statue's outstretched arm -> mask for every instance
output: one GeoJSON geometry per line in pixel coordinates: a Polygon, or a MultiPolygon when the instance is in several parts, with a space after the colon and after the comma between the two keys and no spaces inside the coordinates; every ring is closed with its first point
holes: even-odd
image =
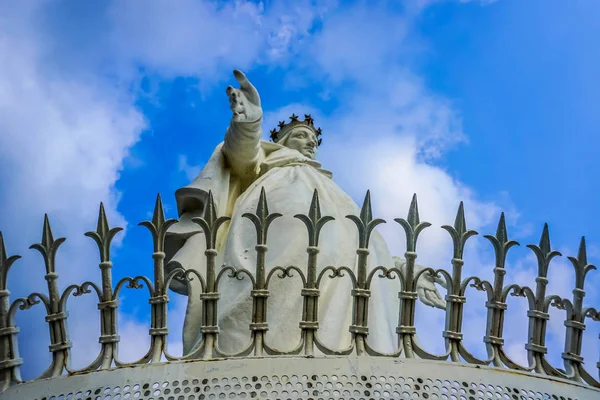
{"type": "Polygon", "coordinates": [[[229,98],[230,108],[233,114],[232,119],[226,133],[223,148],[226,158],[233,173],[243,180],[255,178],[258,171],[258,167],[264,156],[260,143],[262,115],[262,109],[258,92],[241,71],[235,70],[234,75],[240,86],[239,90],[228,85],[226,92],[229,98]]]}
{"type": "MultiPolygon", "coordinates": [[[[435,283],[443,284],[442,280],[435,278],[433,278],[426,273],[422,274],[417,282],[417,293],[421,301],[426,305],[442,309],[446,309],[446,302],[437,289],[435,283]]],[[[404,275],[406,272],[406,260],[400,257],[393,257],[396,268],[397,266],[404,275]]],[[[414,273],[417,274],[425,268],[421,265],[415,264],[414,273]]]]}

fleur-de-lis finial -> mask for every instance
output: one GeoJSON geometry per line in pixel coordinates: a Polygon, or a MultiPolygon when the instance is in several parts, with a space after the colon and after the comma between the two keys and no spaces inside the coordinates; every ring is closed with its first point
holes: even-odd
{"type": "Polygon", "coordinates": [[[577,258],[573,257],[568,257],[573,266],[575,270],[576,276],[576,288],[582,290],[584,289],[584,284],[587,273],[592,270],[596,270],[595,266],[591,264],[588,264],[586,246],[585,237],[582,237],[581,239],[577,258]]]}
{"type": "Polygon", "coordinates": [[[462,201],[461,201],[458,209],[455,221],[454,226],[445,225],[441,227],[449,232],[452,238],[454,246],[454,259],[462,259],[463,254],[465,245],[467,240],[471,237],[478,234],[476,231],[472,230],[466,228],[466,222],[464,212],[464,206],[462,201]]]}
{"type": "Polygon", "coordinates": [[[101,262],[106,262],[110,260],[110,246],[113,238],[118,232],[124,229],[120,227],[110,228],[108,222],[103,204],[104,203],[100,203],[100,207],[96,231],[90,231],[85,233],[85,236],[92,238],[96,243],[99,249],[101,262]]]}
{"type": "Polygon", "coordinates": [[[176,223],[177,219],[171,219],[165,220],[164,210],[160,194],[159,192],[156,200],[153,214],[152,221],[144,221],[138,224],[147,228],[152,233],[154,244],[154,252],[163,252],[164,248],[164,238],[169,227],[176,223]]]}
{"type": "Polygon", "coordinates": [[[241,216],[250,219],[255,226],[257,233],[258,244],[262,245],[266,244],[267,234],[270,224],[277,218],[281,217],[283,214],[275,213],[269,214],[266,194],[263,186],[261,191],[255,214],[249,213],[245,213],[241,216]]]}
{"type": "Polygon", "coordinates": [[[420,222],[417,199],[417,195],[414,194],[410,205],[408,214],[406,219],[398,218],[394,219],[405,229],[407,248],[406,246],[406,251],[412,252],[416,252],[416,242],[421,231],[432,225],[427,222],[420,222]]]}
{"type": "Polygon", "coordinates": [[[213,191],[209,191],[207,204],[206,204],[203,218],[197,218],[199,217],[192,218],[192,222],[196,223],[201,226],[204,232],[206,240],[206,245],[207,249],[214,249],[216,246],[216,239],[218,230],[221,225],[231,219],[225,216],[219,217],[217,215],[217,209],[212,192],[213,191]]]}
{"type": "Polygon", "coordinates": [[[315,188],[309,209],[308,215],[298,214],[293,217],[301,220],[307,227],[309,238],[309,246],[318,246],[320,232],[324,224],[335,219],[330,216],[321,216],[320,204],[318,192],[315,188]]]}
{"type": "Polygon", "coordinates": [[[7,276],[8,272],[15,261],[22,257],[15,255],[8,257],[7,254],[3,237],[1,230],[0,233],[0,291],[7,290],[7,276]]]}
{"type": "Polygon", "coordinates": [[[30,248],[39,251],[44,259],[46,270],[48,274],[55,272],[55,256],[59,246],[67,239],[63,238],[59,238],[54,240],[52,231],[50,225],[49,219],[47,214],[45,214],[44,219],[44,224],[43,228],[42,241],[39,243],[31,245],[30,248]]]}
{"type": "Polygon", "coordinates": [[[370,236],[374,228],[378,225],[386,221],[382,219],[373,219],[370,194],[370,191],[367,191],[360,214],[360,218],[354,215],[349,215],[345,217],[355,222],[359,232],[359,248],[368,248],[370,236]]]}
{"type": "Polygon", "coordinates": [[[484,238],[488,239],[492,244],[495,250],[496,258],[501,265],[504,265],[506,258],[507,253],[510,248],[514,246],[519,246],[519,243],[513,240],[509,240],[508,237],[504,214],[502,211],[495,236],[489,235],[484,235],[484,238]]]}
{"type": "Polygon", "coordinates": [[[526,245],[535,253],[538,263],[538,276],[545,278],[547,277],[549,264],[552,259],[557,256],[561,256],[562,254],[556,250],[552,250],[550,242],[548,224],[545,222],[542,234],[540,240],[539,245],[526,245]]]}

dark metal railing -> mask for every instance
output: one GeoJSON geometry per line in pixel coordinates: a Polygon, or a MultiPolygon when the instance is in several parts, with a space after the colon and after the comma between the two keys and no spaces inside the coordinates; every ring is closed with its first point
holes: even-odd
{"type": "Polygon", "coordinates": [[[51,365],[36,379],[53,377],[71,373],[170,361],[227,357],[294,355],[314,356],[316,350],[327,355],[347,355],[416,358],[488,365],[553,376],[600,387],[600,381],[584,368],[582,355],[583,333],[588,319],[600,322],[600,314],[596,309],[583,306],[586,273],[596,268],[588,263],[584,237],[576,257],[568,257],[575,270],[575,286],[571,300],[546,293],[548,271],[551,260],[561,254],[551,248],[548,229],[545,224],[539,245],[528,245],[537,258],[538,269],[535,288],[504,283],[506,273],[505,264],[508,251],[519,243],[508,239],[504,214],[500,218],[496,234],[483,236],[493,245],[496,259],[492,283],[474,276],[463,278],[463,253],[467,240],[478,233],[466,227],[463,204],[459,206],[454,226],[442,226],[450,235],[453,243],[452,271],[415,268],[417,241],[420,233],[432,224],[420,221],[416,197],[412,202],[406,219],[396,218],[406,234],[406,269],[382,266],[368,270],[369,241],[374,228],[385,221],[373,218],[368,192],[359,216],[349,215],[358,230],[357,269],[329,266],[319,271],[317,267],[320,233],[324,225],[334,218],[322,215],[316,190],[307,214],[294,215],[306,225],[308,237],[306,269],[295,266],[271,268],[268,272],[265,264],[269,227],[281,214],[268,212],[266,193],[262,190],[256,212],[243,214],[256,228],[256,271],[224,266],[217,270],[216,238],[218,230],[230,218],[218,217],[211,193],[203,218],[194,218],[206,239],[206,275],[179,267],[165,274],[164,242],[167,231],[178,220],[165,218],[161,199],[158,195],[152,220],[140,223],[152,233],[154,269],[153,280],[143,276],[123,278],[113,285],[110,252],[111,241],[121,228],[110,228],[102,204],[99,213],[97,230],[85,234],[96,242],[100,253],[101,286],[91,282],[68,286],[62,293],[58,288],[55,256],[64,238],[54,239],[47,215],[45,219],[41,243],[30,246],[42,255],[46,269],[47,293],[33,293],[10,303],[6,275],[19,256],[8,257],[0,234],[0,384],[3,389],[22,381],[20,373],[21,360],[17,341],[19,330],[15,322],[16,313],[38,304],[44,304],[50,336],[51,365]],[[167,347],[168,326],[167,321],[168,289],[173,278],[182,281],[198,280],[202,289],[203,310],[200,342],[190,353],[180,357],[169,354],[167,347]],[[223,277],[250,279],[253,311],[250,327],[251,340],[247,348],[235,354],[225,354],[218,346],[218,320],[219,284],[223,277]],[[274,277],[284,279],[294,275],[300,277],[302,284],[303,310],[300,324],[301,334],[299,343],[291,350],[280,350],[270,347],[266,339],[269,286],[274,277]],[[119,330],[117,325],[118,297],[123,288],[144,288],[148,288],[151,307],[150,348],[142,358],[133,362],[121,362],[118,357],[119,330]],[[319,289],[323,278],[349,277],[353,286],[350,295],[354,304],[350,328],[352,344],[346,349],[332,349],[319,340],[319,289]],[[70,366],[71,345],[67,328],[67,299],[87,293],[96,293],[100,312],[100,353],[90,365],[77,371],[70,366]],[[432,354],[424,349],[418,341],[415,320],[418,280],[424,275],[445,281],[446,294],[445,353],[432,354]],[[399,346],[395,352],[384,354],[369,346],[368,310],[371,300],[371,284],[375,278],[399,280],[399,321],[396,330],[399,346]],[[504,348],[504,319],[509,295],[524,297],[528,300],[529,338],[525,346],[528,356],[528,365],[520,365],[509,357],[504,348]],[[469,352],[463,342],[463,314],[468,286],[481,291],[487,296],[486,359],[480,359],[469,352]],[[564,368],[553,367],[546,356],[547,323],[551,306],[565,311],[565,349],[562,355],[564,368]]]}

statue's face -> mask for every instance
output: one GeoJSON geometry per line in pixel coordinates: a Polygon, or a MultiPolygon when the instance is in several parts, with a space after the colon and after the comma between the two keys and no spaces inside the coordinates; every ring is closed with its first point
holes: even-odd
{"type": "Polygon", "coordinates": [[[311,159],[315,159],[317,151],[318,141],[316,136],[314,132],[308,128],[300,127],[294,130],[287,139],[284,144],[287,147],[296,150],[306,157],[311,159]]]}

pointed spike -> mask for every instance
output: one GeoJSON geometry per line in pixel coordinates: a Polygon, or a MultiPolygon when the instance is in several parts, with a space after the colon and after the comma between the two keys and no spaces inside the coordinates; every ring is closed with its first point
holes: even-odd
{"type": "Polygon", "coordinates": [[[97,228],[96,232],[101,236],[105,235],[109,230],[108,220],[107,219],[104,206],[102,202],[100,204],[99,218],[98,216],[97,228]]]}
{"type": "Polygon", "coordinates": [[[546,223],[545,222],[539,245],[540,250],[541,249],[543,254],[546,255],[551,252],[551,247],[550,243],[549,232],[548,224],[546,223]]]}
{"type": "Polygon", "coordinates": [[[0,262],[4,263],[7,259],[7,255],[5,246],[2,232],[0,230],[0,262]]]}
{"type": "Polygon", "coordinates": [[[205,210],[205,214],[204,219],[208,222],[214,221],[217,219],[217,215],[216,208],[213,195],[211,190],[209,190],[208,197],[208,199],[205,210]]]}
{"type": "Polygon", "coordinates": [[[5,246],[3,236],[0,230],[0,290],[6,290],[7,275],[12,263],[17,259],[21,257],[18,256],[8,257],[5,246]]]}
{"type": "Polygon", "coordinates": [[[588,264],[586,247],[585,236],[582,236],[580,244],[577,258],[581,265],[584,266],[588,264]]]}
{"type": "Polygon", "coordinates": [[[504,244],[508,241],[508,237],[506,225],[505,220],[505,216],[504,212],[502,212],[500,218],[497,229],[496,233],[496,237],[500,243],[504,244]]]}
{"type": "Polygon", "coordinates": [[[365,197],[361,211],[360,217],[362,221],[367,222],[371,221],[372,219],[372,211],[370,194],[370,190],[368,190],[365,197]]]}
{"type": "Polygon", "coordinates": [[[266,193],[264,187],[262,187],[257,207],[257,211],[256,214],[260,216],[262,216],[260,215],[266,216],[269,214],[267,201],[266,197],[266,193]]]}
{"type": "Polygon", "coordinates": [[[47,248],[48,250],[54,241],[54,240],[49,221],[48,215],[46,213],[44,217],[44,222],[42,239],[41,244],[47,248]]]}
{"type": "Polygon", "coordinates": [[[314,222],[318,221],[321,217],[320,202],[317,189],[315,189],[313,193],[313,195],[310,206],[310,213],[314,220],[314,222]]]}
{"type": "Polygon", "coordinates": [[[413,195],[412,200],[410,205],[407,220],[409,223],[413,228],[419,225],[420,221],[418,209],[417,197],[416,193],[414,194],[413,195]]]}
{"type": "Polygon", "coordinates": [[[157,196],[154,209],[152,222],[158,227],[158,225],[162,224],[163,221],[164,223],[164,211],[161,196],[158,192],[157,196]]]}
{"type": "Polygon", "coordinates": [[[457,215],[455,220],[454,227],[459,234],[466,232],[466,222],[464,212],[464,205],[462,201],[461,201],[458,208],[457,215]]]}

